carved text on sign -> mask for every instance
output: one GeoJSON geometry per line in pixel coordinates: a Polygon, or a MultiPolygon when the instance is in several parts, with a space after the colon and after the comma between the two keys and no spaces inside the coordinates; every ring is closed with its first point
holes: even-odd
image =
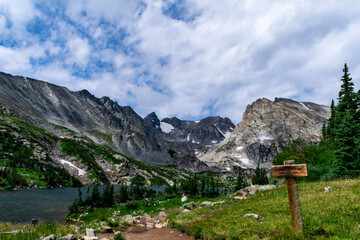
{"type": "Polygon", "coordinates": [[[294,164],[290,165],[286,165],[272,166],[271,171],[272,169],[272,177],[277,178],[297,177],[306,177],[308,176],[307,165],[305,164],[294,164]]]}

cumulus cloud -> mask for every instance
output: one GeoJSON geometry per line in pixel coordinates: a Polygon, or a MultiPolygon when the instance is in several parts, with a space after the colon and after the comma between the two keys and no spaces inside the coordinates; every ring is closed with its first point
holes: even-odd
{"type": "Polygon", "coordinates": [[[327,105],[337,95],[343,64],[347,62],[356,85],[359,89],[360,63],[360,9],[356,7],[356,1],[330,1],[319,5],[311,0],[292,2],[281,0],[272,1],[228,0],[221,1],[201,0],[146,0],[128,1],[124,0],[56,1],[50,3],[46,1],[21,1],[21,5],[13,1],[0,0],[0,50],[0,61],[1,71],[44,79],[77,90],[86,88],[99,97],[107,95],[116,100],[122,105],[131,105],[142,116],[155,110],[160,117],[176,116],[187,119],[197,119],[211,115],[229,116],[235,123],[240,121],[247,104],[259,98],[287,97],[302,101],[312,101],[327,105]]]}

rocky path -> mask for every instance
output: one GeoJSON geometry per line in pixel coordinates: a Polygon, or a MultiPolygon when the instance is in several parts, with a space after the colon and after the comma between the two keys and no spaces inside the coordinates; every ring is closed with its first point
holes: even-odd
{"type": "Polygon", "coordinates": [[[128,240],[193,240],[193,238],[184,233],[182,233],[175,229],[163,228],[159,229],[152,229],[147,231],[141,232],[127,232],[123,233],[123,236],[128,240]]]}
{"type": "MultiPolygon", "coordinates": [[[[182,233],[175,229],[163,228],[158,229],[154,228],[155,229],[145,230],[138,230],[130,229],[126,231],[121,232],[122,236],[123,236],[128,240],[193,240],[195,239],[191,237],[184,233],[182,233]]],[[[107,234],[103,233],[98,235],[97,234],[98,239],[111,239],[115,235],[113,234],[107,234]]]]}

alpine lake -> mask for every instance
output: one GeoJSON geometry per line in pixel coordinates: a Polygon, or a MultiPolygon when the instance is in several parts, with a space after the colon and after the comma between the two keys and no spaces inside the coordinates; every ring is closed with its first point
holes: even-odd
{"type": "MultiPolygon", "coordinates": [[[[0,222],[11,223],[29,223],[35,218],[45,222],[56,222],[65,223],[65,216],[68,210],[68,208],[78,196],[78,188],[57,188],[53,189],[43,188],[38,188],[32,189],[10,191],[0,191],[0,222]]],[[[158,192],[163,192],[166,187],[157,186],[159,187],[151,186],[147,189],[152,189],[158,192]]],[[[88,187],[81,187],[82,195],[82,199],[86,199],[86,192],[88,187]]],[[[120,186],[113,186],[116,192],[120,189],[120,186]]],[[[99,190],[101,190],[106,186],[99,186],[99,190]]],[[[89,186],[91,193],[92,186],[89,186]]]]}

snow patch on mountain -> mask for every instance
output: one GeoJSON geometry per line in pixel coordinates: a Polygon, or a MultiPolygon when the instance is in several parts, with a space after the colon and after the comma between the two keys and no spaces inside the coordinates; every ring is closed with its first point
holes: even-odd
{"type": "Polygon", "coordinates": [[[161,130],[166,133],[170,133],[173,129],[175,129],[172,125],[164,122],[161,122],[160,125],[161,130]]]}
{"type": "Polygon", "coordinates": [[[309,110],[309,108],[304,104],[305,103],[299,102],[305,109],[309,110]]]}
{"type": "Polygon", "coordinates": [[[68,161],[61,159],[60,158],[60,163],[64,165],[66,164],[78,170],[78,175],[80,176],[85,174],[87,173],[83,170],[79,168],[72,163],[68,161]]]}

